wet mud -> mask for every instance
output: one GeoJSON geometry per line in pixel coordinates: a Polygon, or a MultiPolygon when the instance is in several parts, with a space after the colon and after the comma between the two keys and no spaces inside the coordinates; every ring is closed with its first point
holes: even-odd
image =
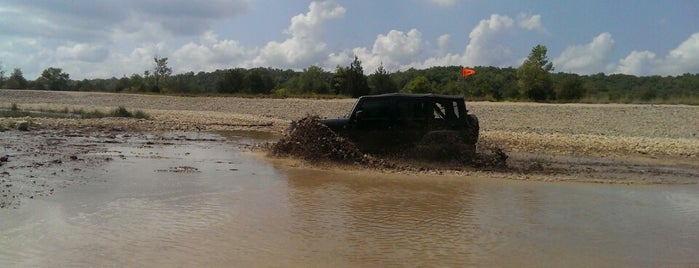
{"type": "MultiPolygon", "coordinates": [[[[18,208],[24,200],[48,196],[73,185],[81,185],[102,181],[103,166],[117,159],[126,161],[130,156],[125,151],[113,149],[120,146],[148,149],[158,146],[179,146],[183,144],[226,141],[225,137],[211,136],[200,137],[182,132],[146,133],[132,133],[119,128],[85,128],[72,130],[57,130],[45,129],[26,131],[6,131],[1,133],[0,148],[0,208],[18,208]]],[[[187,165],[177,165],[154,170],[155,172],[172,173],[194,173],[199,172],[198,168],[187,165]]],[[[239,143],[240,148],[251,149],[254,145],[250,143],[239,143]]],[[[146,155],[138,157],[158,158],[158,155],[146,155]]]]}

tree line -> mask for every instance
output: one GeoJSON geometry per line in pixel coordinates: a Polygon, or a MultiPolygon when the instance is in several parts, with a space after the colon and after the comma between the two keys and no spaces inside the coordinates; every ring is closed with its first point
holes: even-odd
{"type": "Polygon", "coordinates": [[[0,69],[0,88],[15,89],[90,91],[145,93],[186,94],[190,95],[207,94],[266,95],[279,97],[296,96],[337,96],[356,97],[369,94],[378,94],[395,92],[463,95],[470,100],[509,101],[623,103],[682,103],[699,105],[699,74],[685,74],[677,76],[638,76],[619,74],[604,74],[582,75],[558,72],[554,74],[554,66],[547,59],[545,46],[537,45],[519,68],[504,67],[475,66],[476,75],[461,77],[461,66],[445,66],[422,69],[411,69],[390,73],[381,65],[371,74],[365,75],[360,60],[356,57],[346,66],[337,66],[334,71],[327,71],[317,66],[311,66],[301,71],[271,68],[236,68],[206,72],[173,74],[165,57],[154,57],[153,68],[138,74],[119,78],[71,80],[69,75],[59,68],[49,67],[35,80],[25,80],[20,69],[16,69],[8,76],[0,69]]]}

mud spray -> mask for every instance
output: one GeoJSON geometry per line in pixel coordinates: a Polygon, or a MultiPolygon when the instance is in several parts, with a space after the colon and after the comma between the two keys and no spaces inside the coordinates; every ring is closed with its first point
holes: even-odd
{"type": "Polygon", "coordinates": [[[319,117],[315,116],[308,116],[292,123],[292,129],[281,139],[268,147],[271,155],[279,157],[291,157],[298,158],[311,162],[327,162],[345,164],[357,164],[372,168],[386,169],[425,169],[425,166],[437,166],[455,169],[466,168],[472,168],[492,170],[497,169],[507,169],[507,161],[508,155],[498,146],[487,144],[479,144],[478,149],[474,152],[472,147],[466,145],[459,141],[457,137],[440,137],[440,139],[426,139],[413,146],[406,146],[390,153],[376,154],[367,154],[351,141],[339,135],[320,122],[319,117]]]}

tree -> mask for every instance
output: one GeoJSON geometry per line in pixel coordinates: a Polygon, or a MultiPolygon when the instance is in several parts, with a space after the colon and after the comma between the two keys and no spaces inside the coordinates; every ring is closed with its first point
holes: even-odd
{"type": "Polygon", "coordinates": [[[0,88],[3,88],[3,85],[5,81],[5,77],[4,76],[5,72],[2,67],[2,62],[0,62],[0,88]]]}
{"type": "Polygon", "coordinates": [[[347,86],[346,78],[347,74],[349,68],[345,67],[342,67],[338,65],[332,79],[331,86],[333,90],[336,95],[345,94],[347,93],[345,93],[347,86]]]}
{"type": "Polygon", "coordinates": [[[172,69],[171,68],[167,66],[167,62],[168,58],[166,57],[156,57],[158,56],[154,57],[155,66],[153,74],[155,81],[155,85],[153,89],[154,92],[160,92],[161,90],[161,82],[171,75],[172,71],[172,69]]]}
{"type": "Polygon", "coordinates": [[[405,86],[404,90],[409,93],[428,93],[432,92],[432,88],[431,84],[428,79],[424,76],[420,76],[416,77],[412,80],[405,86]]]}
{"type": "Polygon", "coordinates": [[[246,77],[244,69],[238,68],[235,69],[227,70],[224,74],[222,79],[218,82],[218,91],[221,93],[237,93],[242,91],[246,86],[246,77]]]}
{"type": "Polygon", "coordinates": [[[124,90],[128,89],[130,82],[129,78],[124,75],[119,79],[116,82],[114,89],[115,92],[120,92],[124,90]]]}
{"type": "Polygon", "coordinates": [[[358,97],[363,95],[367,95],[369,92],[369,88],[367,78],[364,74],[363,69],[361,65],[361,61],[359,61],[357,56],[355,56],[353,61],[350,66],[348,79],[349,77],[350,92],[352,97],[358,97]]]}
{"type": "Polygon", "coordinates": [[[518,80],[518,84],[520,88],[527,97],[535,101],[543,101],[555,98],[550,73],[554,69],[552,63],[548,61],[546,54],[548,49],[542,45],[537,45],[532,50],[528,57],[517,71],[518,80]]]}
{"type": "Polygon", "coordinates": [[[397,88],[396,83],[391,79],[390,75],[384,68],[382,63],[377,69],[374,74],[370,75],[368,79],[371,94],[379,94],[396,92],[397,88]]]}
{"type": "Polygon", "coordinates": [[[296,85],[296,92],[301,93],[310,93],[325,94],[329,93],[330,87],[328,82],[326,78],[326,73],[323,69],[317,66],[313,65],[308,68],[303,70],[298,79],[296,85]]]}
{"type": "Polygon", "coordinates": [[[333,87],[335,90],[336,94],[342,94],[349,95],[355,98],[369,93],[369,88],[367,78],[363,73],[363,69],[361,65],[361,61],[359,61],[357,56],[355,56],[353,61],[349,67],[337,67],[336,73],[333,79],[333,87]]]}
{"type": "Polygon", "coordinates": [[[13,89],[26,89],[28,86],[28,82],[24,77],[22,72],[20,68],[15,68],[13,72],[10,76],[8,80],[7,79],[4,85],[4,88],[13,89]]]}
{"type": "Polygon", "coordinates": [[[251,70],[250,71],[247,78],[248,82],[249,80],[249,85],[248,92],[254,94],[270,94],[275,86],[274,81],[269,74],[267,69],[263,68],[256,68],[251,70]]]}
{"type": "Polygon", "coordinates": [[[54,90],[67,90],[69,78],[69,74],[63,72],[61,68],[49,67],[43,71],[41,75],[37,80],[37,82],[41,88],[45,89],[54,90]]]}
{"type": "Polygon", "coordinates": [[[129,77],[129,81],[128,90],[132,92],[144,92],[148,89],[147,88],[145,80],[141,75],[137,74],[133,74],[129,77]]]}
{"type": "Polygon", "coordinates": [[[582,82],[578,75],[574,74],[565,74],[561,81],[557,85],[557,99],[567,101],[576,101],[581,99],[585,94],[585,90],[582,82]]]}
{"type": "Polygon", "coordinates": [[[194,73],[190,71],[186,73],[176,75],[172,77],[167,88],[168,92],[185,93],[200,93],[200,89],[196,81],[194,73]]]}

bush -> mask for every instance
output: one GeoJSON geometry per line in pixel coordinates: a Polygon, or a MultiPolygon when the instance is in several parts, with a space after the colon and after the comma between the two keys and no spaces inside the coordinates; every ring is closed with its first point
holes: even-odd
{"type": "Polygon", "coordinates": [[[133,114],[124,107],[123,106],[119,106],[118,108],[112,111],[111,115],[114,117],[133,117],[133,114]]]}
{"type": "Polygon", "coordinates": [[[135,118],[142,119],[149,119],[150,117],[149,115],[144,112],[140,110],[136,110],[133,114],[134,119],[135,118]]]}

